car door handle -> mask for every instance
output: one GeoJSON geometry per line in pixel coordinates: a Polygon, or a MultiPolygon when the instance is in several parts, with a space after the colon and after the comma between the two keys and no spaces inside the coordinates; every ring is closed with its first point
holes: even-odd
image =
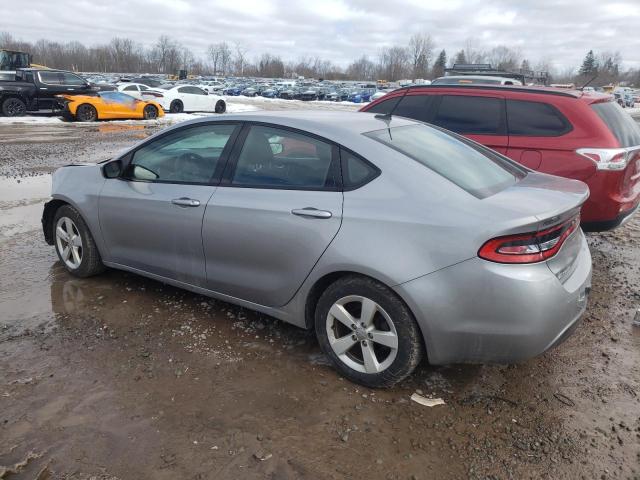
{"type": "Polygon", "coordinates": [[[291,212],[293,215],[323,219],[328,219],[332,217],[332,212],[325,210],[319,210],[315,208],[309,207],[299,209],[293,209],[291,212]]]}
{"type": "Polygon", "coordinates": [[[171,202],[172,204],[177,205],[183,207],[197,207],[201,204],[199,200],[183,197],[180,198],[174,199],[171,202]]]}

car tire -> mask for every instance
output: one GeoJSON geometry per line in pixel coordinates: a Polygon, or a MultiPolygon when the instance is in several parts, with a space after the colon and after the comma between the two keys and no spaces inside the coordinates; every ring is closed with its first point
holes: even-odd
{"type": "Polygon", "coordinates": [[[222,114],[226,112],[226,102],[222,101],[224,100],[218,100],[215,106],[215,113],[220,114],[222,114]]]}
{"type": "Polygon", "coordinates": [[[181,100],[175,100],[171,102],[169,111],[171,112],[169,113],[182,113],[184,109],[184,106],[181,100]]]}
{"type": "Polygon", "coordinates": [[[154,120],[158,118],[158,109],[153,105],[147,105],[146,107],[145,105],[143,112],[143,116],[145,120],[154,120]]]}
{"type": "Polygon", "coordinates": [[[92,105],[88,104],[82,104],[77,107],[75,117],[77,121],[84,122],[92,122],[97,120],[98,118],[97,110],[92,105]]]}
{"type": "Polygon", "coordinates": [[[21,116],[25,115],[27,107],[26,103],[22,99],[15,97],[8,97],[2,101],[1,109],[4,116],[11,117],[21,116]]]}
{"type": "Polygon", "coordinates": [[[424,353],[424,349],[421,331],[408,307],[393,291],[384,285],[370,278],[356,275],[351,275],[339,279],[325,290],[318,301],[315,312],[315,331],[321,348],[331,361],[340,374],[352,381],[373,388],[389,387],[410,375],[421,360],[424,353]],[[367,315],[367,311],[374,314],[367,315]]]}
{"type": "Polygon", "coordinates": [[[103,272],[105,268],[94,240],[86,224],[77,210],[69,205],[64,205],[57,210],[52,223],[54,244],[58,257],[63,265],[72,275],[83,278],[95,275],[103,272]]]}

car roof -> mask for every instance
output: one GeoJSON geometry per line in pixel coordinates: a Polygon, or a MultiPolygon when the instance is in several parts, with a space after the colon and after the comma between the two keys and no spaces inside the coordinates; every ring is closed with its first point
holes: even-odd
{"type": "Polygon", "coordinates": [[[262,111],[220,115],[204,117],[187,121],[174,126],[164,132],[189,125],[196,125],[216,121],[223,122],[228,121],[257,122],[298,129],[323,137],[329,140],[349,146],[349,142],[367,132],[384,129],[417,124],[422,123],[407,118],[362,112],[358,112],[303,110],[288,111],[262,111]]]}
{"type": "Polygon", "coordinates": [[[395,92],[406,90],[427,89],[444,89],[481,90],[494,90],[506,92],[511,91],[525,93],[554,95],[581,99],[590,103],[606,101],[612,96],[597,92],[585,92],[575,89],[567,89],[542,86],[501,85],[470,84],[464,85],[431,85],[416,85],[398,88],[395,92]]]}

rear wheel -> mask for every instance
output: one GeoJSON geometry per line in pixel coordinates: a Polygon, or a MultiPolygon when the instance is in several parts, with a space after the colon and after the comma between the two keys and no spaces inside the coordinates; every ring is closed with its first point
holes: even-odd
{"type": "Polygon", "coordinates": [[[220,114],[222,114],[226,112],[226,103],[222,100],[218,100],[215,106],[215,113],[220,114]]]}
{"type": "Polygon", "coordinates": [[[143,114],[145,120],[150,120],[157,119],[158,117],[158,109],[153,105],[148,105],[144,107],[143,114]]]}
{"type": "Polygon", "coordinates": [[[83,104],[77,107],[76,114],[76,120],[83,122],[89,122],[96,121],[98,117],[97,110],[92,105],[88,104],[83,104]]]}
{"type": "Polygon", "coordinates": [[[26,103],[22,99],[15,97],[10,97],[5,99],[2,103],[2,112],[5,116],[10,117],[21,116],[26,113],[26,103]]]}
{"type": "Polygon", "coordinates": [[[423,353],[423,345],[420,330],[409,309],[399,297],[387,287],[372,279],[359,276],[347,276],[329,286],[319,299],[315,314],[315,328],[317,337],[322,349],[340,373],[351,380],[369,387],[389,387],[403,379],[411,373],[421,360],[423,353]]]}
{"type": "Polygon", "coordinates": [[[79,277],[86,277],[101,273],[104,269],[96,244],[86,224],[76,209],[69,205],[61,206],[56,212],[52,226],[56,250],[60,260],[68,271],[72,274],[79,277]]]}
{"type": "Polygon", "coordinates": [[[170,113],[179,113],[183,112],[184,108],[183,103],[179,100],[175,100],[171,102],[170,107],[170,113]]]}

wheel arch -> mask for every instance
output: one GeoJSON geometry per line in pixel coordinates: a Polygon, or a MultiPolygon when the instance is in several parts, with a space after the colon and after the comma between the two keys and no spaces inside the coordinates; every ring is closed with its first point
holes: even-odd
{"type": "Polygon", "coordinates": [[[54,198],[45,204],[42,219],[42,224],[45,240],[48,245],[54,245],[53,231],[53,222],[56,213],[62,206],[70,206],[79,214],[92,237],[102,259],[105,252],[104,253],[101,247],[101,242],[96,241],[96,236],[89,223],[83,214],[81,209],[71,200],[67,198],[54,197],[54,198]]]}

